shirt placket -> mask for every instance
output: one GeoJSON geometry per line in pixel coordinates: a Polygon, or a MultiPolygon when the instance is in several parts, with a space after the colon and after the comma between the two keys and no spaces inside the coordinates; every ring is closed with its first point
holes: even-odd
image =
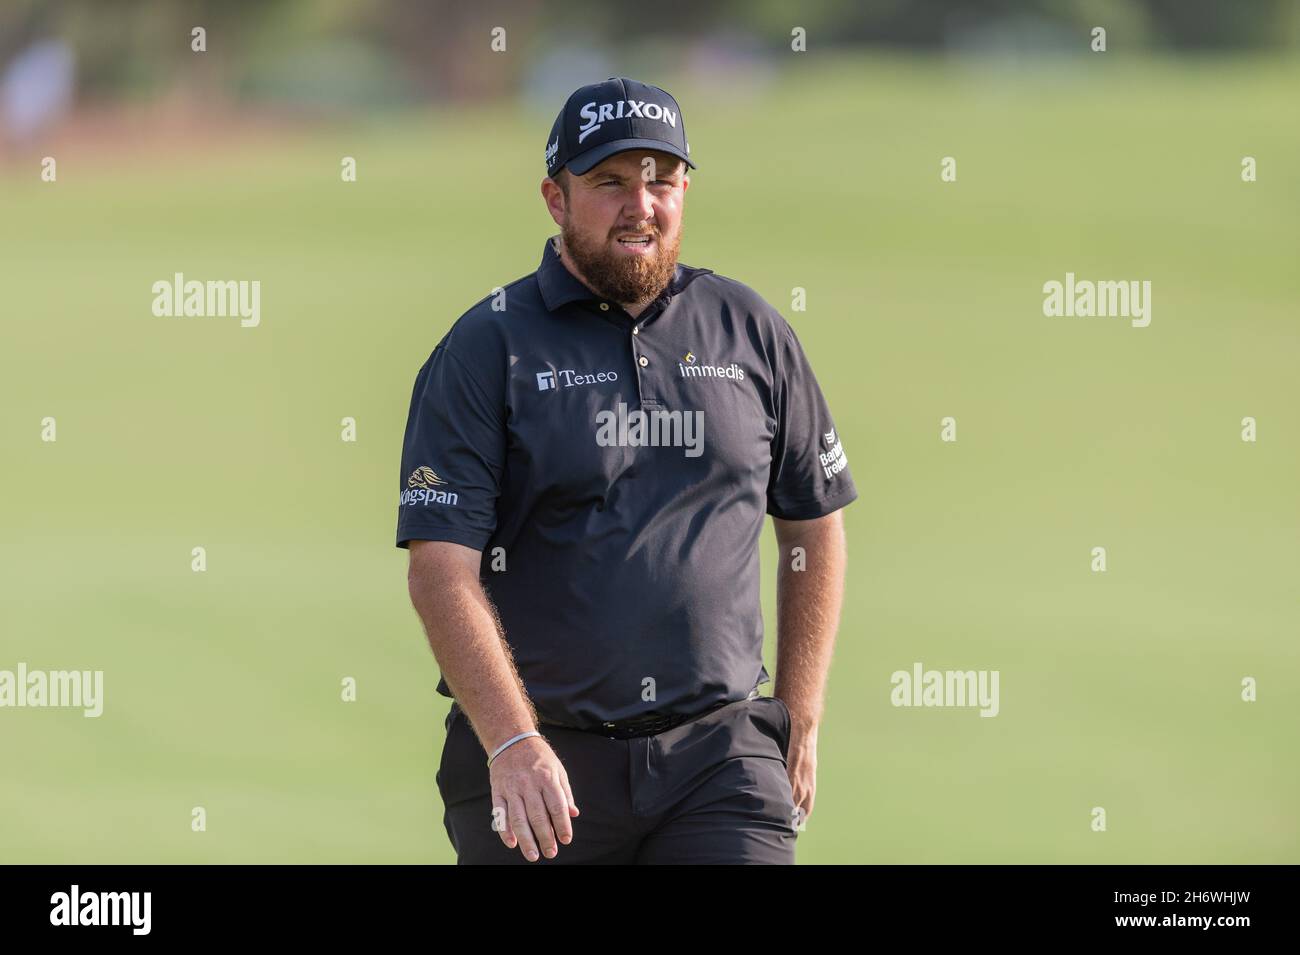
{"type": "Polygon", "coordinates": [[[659,316],[665,304],[657,300],[632,322],[628,335],[633,364],[637,372],[639,401],[642,406],[657,407],[661,405],[661,390],[659,383],[658,358],[650,353],[648,345],[648,337],[654,333],[648,326],[659,316]]]}
{"type": "Polygon", "coordinates": [[[646,326],[660,315],[666,304],[662,299],[655,301],[635,319],[618,305],[601,301],[597,307],[602,317],[620,327],[626,334],[632,363],[636,376],[638,405],[656,407],[660,405],[659,389],[655,385],[657,370],[657,359],[649,354],[645,344],[647,333],[646,326]]]}

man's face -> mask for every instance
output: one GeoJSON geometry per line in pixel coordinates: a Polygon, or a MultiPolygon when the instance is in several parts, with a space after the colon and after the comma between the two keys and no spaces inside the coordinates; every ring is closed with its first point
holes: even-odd
{"type": "Polygon", "coordinates": [[[569,175],[568,197],[549,178],[542,187],[553,217],[561,228],[564,247],[585,280],[597,293],[623,304],[645,303],[658,295],[673,277],[680,245],[684,194],[689,185],[684,162],[666,153],[649,150],[633,150],[613,155],[582,176],[569,175]]]}

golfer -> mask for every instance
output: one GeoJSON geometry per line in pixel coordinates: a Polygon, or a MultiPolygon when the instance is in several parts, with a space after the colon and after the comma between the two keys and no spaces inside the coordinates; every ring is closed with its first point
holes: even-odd
{"type": "MultiPolygon", "coordinates": [[[[813,810],[818,729],[842,595],[846,548],[840,510],[857,497],[840,436],[799,341],[779,312],[741,282],[677,262],[692,158],[680,107],[665,90],[620,77],[580,88],[567,99],[547,140],[541,194],[561,233],[546,241],[537,271],[493,291],[457,319],[416,375],[402,451],[397,545],[409,548],[409,591],[441,671],[438,692],[453,698],[437,778],[447,831],[460,863],[793,863],[797,834],[813,810]],[[777,682],[772,697],[758,694],[770,678],[762,658],[759,544],[765,513],[773,516],[777,541],[777,682]]],[[[780,235],[737,226],[734,243],[770,247],[780,235]]]]}

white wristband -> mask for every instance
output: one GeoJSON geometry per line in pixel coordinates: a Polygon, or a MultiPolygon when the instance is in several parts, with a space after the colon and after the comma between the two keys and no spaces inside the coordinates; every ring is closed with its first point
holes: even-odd
{"type": "Polygon", "coordinates": [[[499,746],[489,757],[486,764],[490,767],[494,759],[507,748],[517,742],[530,737],[541,737],[540,733],[536,731],[529,731],[517,735],[511,738],[499,746]]]}

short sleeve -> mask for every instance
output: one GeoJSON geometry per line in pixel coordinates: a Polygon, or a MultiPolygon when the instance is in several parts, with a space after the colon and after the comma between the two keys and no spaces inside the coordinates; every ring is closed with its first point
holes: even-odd
{"type": "Polygon", "coordinates": [[[468,363],[452,352],[445,340],[439,344],[416,377],[403,441],[397,526],[397,547],[406,548],[413,539],[450,541],[482,551],[496,528],[496,508],[505,456],[504,401],[481,382],[468,363]]]}
{"type": "Polygon", "coordinates": [[[792,328],[782,319],[783,339],[778,351],[774,393],[778,428],[772,444],[772,464],[768,489],[767,512],[781,520],[804,520],[824,516],[852,502],[857,496],[840,435],[836,428],[827,404],[805,354],[792,328]]]}

